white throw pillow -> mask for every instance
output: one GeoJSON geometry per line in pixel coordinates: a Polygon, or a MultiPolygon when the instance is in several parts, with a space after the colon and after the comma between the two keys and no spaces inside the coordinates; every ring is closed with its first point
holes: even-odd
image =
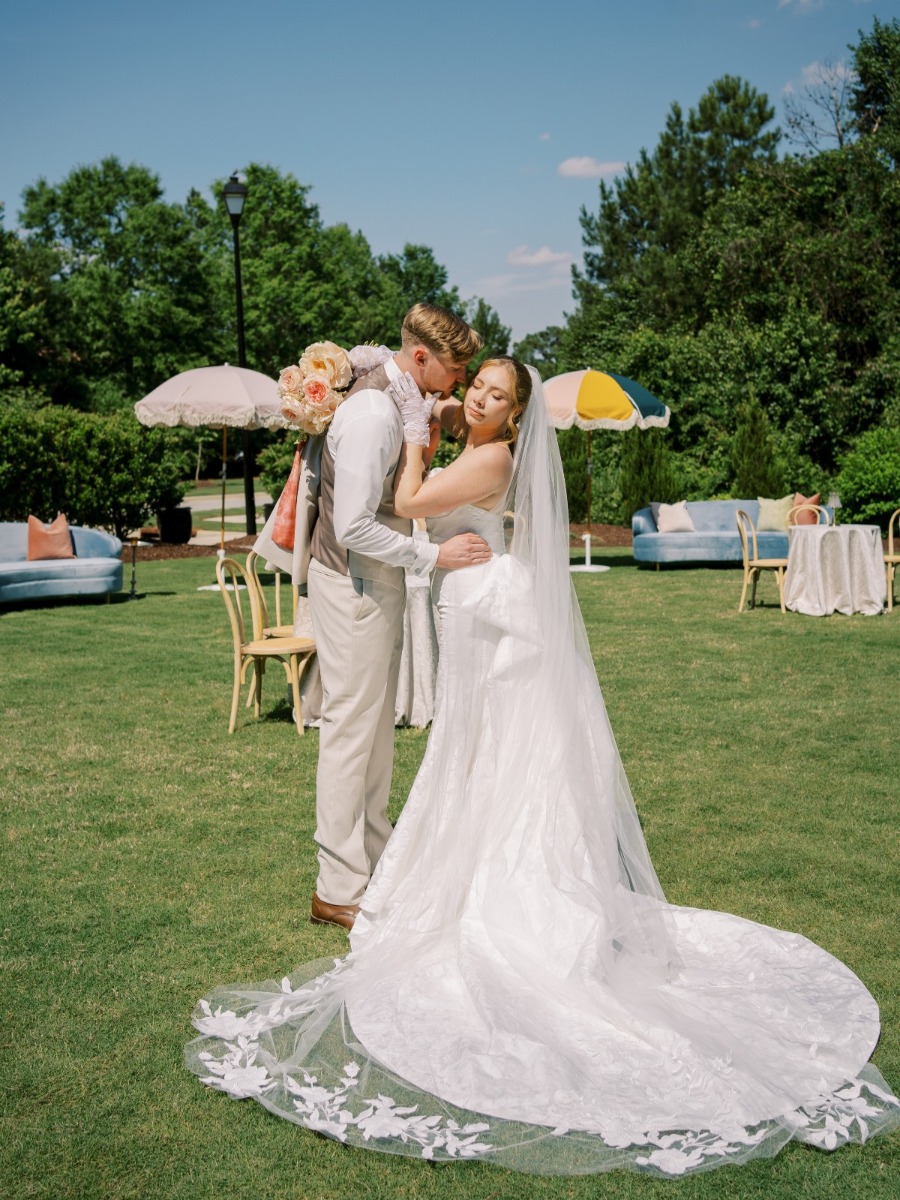
{"type": "Polygon", "coordinates": [[[695,532],[695,527],[686,507],[687,502],[683,501],[672,505],[659,504],[657,519],[657,528],[660,533],[695,532]]]}
{"type": "Polygon", "coordinates": [[[788,516],[791,509],[794,505],[794,493],[779,499],[758,497],[759,510],[757,525],[757,531],[785,531],[787,527],[788,516]]]}

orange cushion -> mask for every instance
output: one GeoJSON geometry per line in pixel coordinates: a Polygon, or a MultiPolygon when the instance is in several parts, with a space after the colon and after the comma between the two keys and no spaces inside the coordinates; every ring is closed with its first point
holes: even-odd
{"type": "Polygon", "coordinates": [[[71,558],[75,556],[66,515],[60,513],[54,521],[47,526],[34,516],[28,516],[27,543],[27,561],[71,558]]]}
{"type": "MultiPolygon", "coordinates": [[[[819,517],[819,513],[808,511],[798,513],[794,514],[793,523],[799,525],[814,525],[818,523],[819,517]]],[[[814,505],[820,505],[820,492],[810,497],[805,497],[799,493],[795,493],[793,503],[794,507],[807,504],[814,505]]]]}

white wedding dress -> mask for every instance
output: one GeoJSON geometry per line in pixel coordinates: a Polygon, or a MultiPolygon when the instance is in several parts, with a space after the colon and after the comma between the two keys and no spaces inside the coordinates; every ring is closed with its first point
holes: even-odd
{"type": "Polygon", "coordinates": [[[275,983],[220,989],[201,1002],[193,1020],[201,1035],[187,1046],[187,1065],[208,1084],[238,1098],[251,1096],[282,1117],[350,1144],[431,1159],[479,1158],[526,1172],[575,1174],[625,1168],[672,1176],[774,1154],[791,1138],[829,1149],[900,1125],[900,1105],[868,1058],[880,1035],[876,1002],[849,968],[806,939],[730,915],[668,905],[650,863],[590,658],[568,575],[564,499],[554,437],[533,396],[515,458],[513,542],[507,554],[503,514],[466,506],[428,524],[435,541],[469,529],[482,535],[496,553],[489,565],[437,575],[433,590],[439,616],[440,654],[436,714],[422,767],[365,898],[346,958],[315,962],[275,983]]]}

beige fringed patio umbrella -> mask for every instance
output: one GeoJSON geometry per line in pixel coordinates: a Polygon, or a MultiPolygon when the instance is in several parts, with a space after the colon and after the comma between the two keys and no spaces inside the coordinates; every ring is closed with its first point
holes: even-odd
{"type": "Polygon", "coordinates": [[[165,381],[134,406],[135,415],[142,424],[149,426],[203,426],[222,429],[222,457],[223,461],[220,547],[224,552],[225,512],[225,465],[227,450],[227,432],[229,427],[249,430],[261,428],[284,428],[285,421],[281,413],[281,401],[276,380],[256,371],[224,364],[185,371],[165,381]]]}

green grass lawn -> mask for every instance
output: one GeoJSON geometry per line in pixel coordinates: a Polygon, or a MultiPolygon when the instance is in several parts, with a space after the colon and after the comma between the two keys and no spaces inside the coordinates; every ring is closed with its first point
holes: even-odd
{"type": "MultiPolygon", "coordinates": [[[[221,481],[202,481],[198,486],[191,482],[188,487],[182,503],[189,504],[191,500],[200,497],[221,496],[221,481]]],[[[226,497],[233,496],[244,496],[244,482],[242,478],[234,478],[226,480],[226,497]]],[[[257,478],[254,483],[256,489],[260,490],[261,484],[257,478]]]]}
{"type": "MultiPolygon", "coordinates": [[[[138,564],[138,602],[73,603],[0,612],[3,682],[0,1033],[0,1196],[167,1200],[401,1197],[416,1200],[513,1200],[518,1197],[739,1198],[886,1198],[896,1196],[900,1136],[829,1154],[791,1145],[775,1159],[671,1183],[619,1173],[589,1178],[532,1178],[477,1163],[439,1166],[348,1149],[201,1086],[181,1065],[194,1002],[217,983],[278,977],[304,961],[344,951],[343,933],[307,923],[316,864],[312,842],[317,734],[297,738],[276,672],[267,677],[262,721],[242,708],[236,733],[229,738],[230,644],[221,597],[195,588],[214,579],[211,558],[138,564]]],[[[626,552],[600,551],[612,571],[575,579],[609,710],[661,882],[673,902],[722,909],[804,933],[843,959],[861,976],[881,1004],[884,1032],[875,1060],[895,1089],[900,1086],[896,728],[900,609],[890,617],[813,619],[779,612],[771,579],[759,586],[770,607],[738,615],[739,570],[637,571],[626,552]]],[[[399,812],[424,748],[425,733],[398,730],[392,812],[399,812]]]]}

